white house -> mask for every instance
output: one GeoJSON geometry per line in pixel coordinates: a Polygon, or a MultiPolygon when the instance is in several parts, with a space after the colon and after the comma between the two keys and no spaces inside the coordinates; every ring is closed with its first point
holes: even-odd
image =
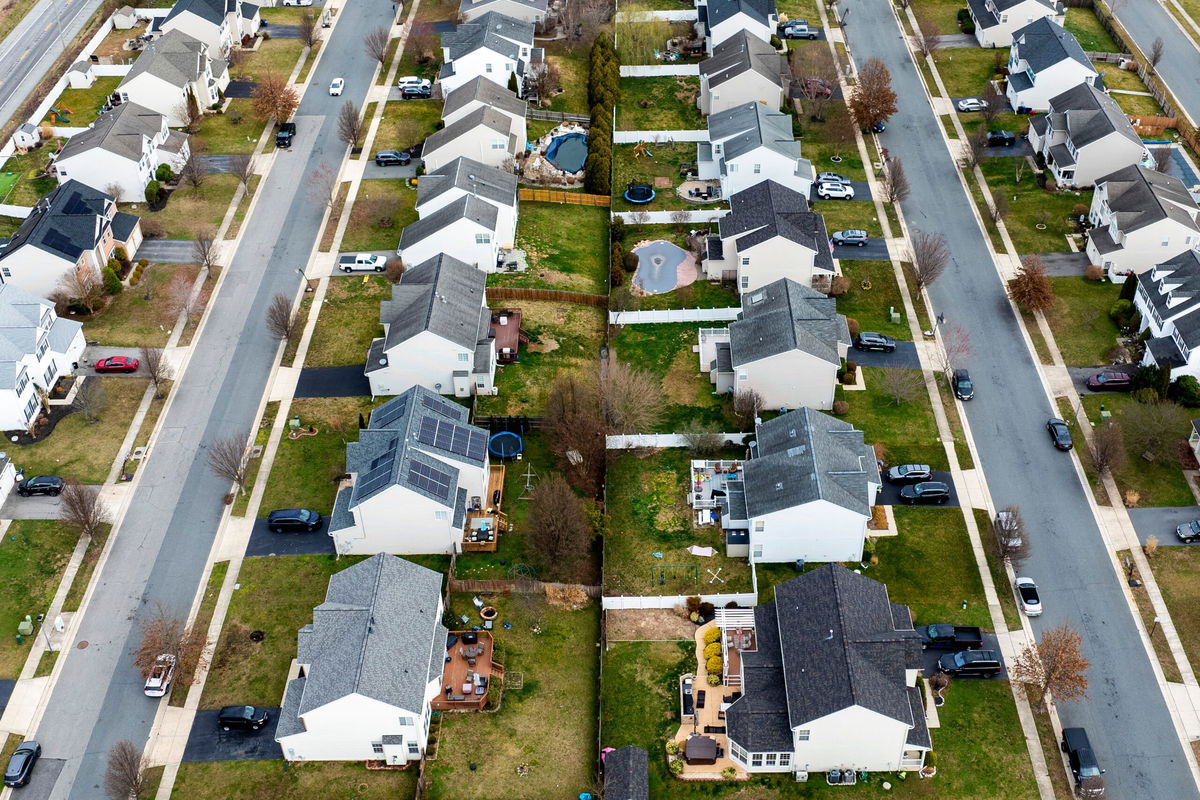
{"type": "Polygon", "coordinates": [[[787,278],[807,286],[826,287],[836,271],[823,216],[811,211],[805,196],[772,180],[764,180],[734,194],[729,198],[731,211],[719,221],[719,233],[707,237],[703,269],[708,280],[735,280],[740,292],[754,291],[781,278],[787,278]]]}
{"type": "Polygon", "coordinates": [[[1102,81],[1075,37],[1050,18],[1040,18],[1015,32],[1010,50],[1007,96],[1012,107],[1022,114],[1024,110],[1047,111],[1051,99],[1076,86],[1087,84],[1103,90],[1102,81]]]}
{"type": "Polygon", "coordinates": [[[416,384],[436,392],[461,397],[492,393],[496,363],[495,339],[490,335],[491,314],[486,303],[486,273],[449,256],[441,255],[407,270],[398,284],[393,285],[391,300],[381,301],[380,320],[386,335],[373,341],[368,352],[365,370],[373,396],[398,394],[416,384]]]}
{"type": "Polygon", "coordinates": [[[36,419],[41,409],[39,390],[48,392],[60,376],[73,374],[86,345],[81,323],[58,317],[53,302],[39,297],[12,283],[2,283],[0,287],[0,430],[7,431],[25,429],[36,419]]]}
{"type": "Polygon", "coordinates": [[[1048,18],[1060,26],[1065,23],[1066,10],[1064,4],[1058,0],[968,0],[967,4],[971,18],[975,25],[975,35],[981,47],[1007,47],[1011,45],[1014,33],[1021,28],[1039,19],[1048,18]]]}
{"type": "Polygon", "coordinates": [[[50,297],[67,275],[77,269],[89,270],[98,277],[118,247],[123,248],[129,258],[133,258],[142,240],[139,217],[119,211],[113,197],[76,181],[68,180],[48,195],[40,199],[9,241],[0,247],[0,277],[3,283],[16,285],[37,296],[50,297]]]}
{"type": "Polygon", "coordinates": [[[709,53],[714,53],[716,47],[740,31],[744,31],[768,43],[778,27],[778,16],[775,0],[697,0],[698,28],[701,34],[707,36],[706,46],[709,53]]]}
{"type": "Polygon", "coordinates": [[[443,64],[438,77],[445,95],[480,75],[507,89],[511,77],[515,74],[519,92],[523,84],[523,75],[532,63],[541,61],[541,53],[533,47],[534,24],[493,12],[484,13],[471,22],[461,24],[452,32],[441,35],[443,64]]]}
{"type": "Polygon", "coordinates": [[[720,180],[723,197],[727,197],[764,180],[771,180],[808,197],[815,175],[811,163],[801,156],[801,145],[793,137],[791,116],[757,102],[750,102],[710,115],[708,119],[709,141],[697,143],[697,173],[701,180],[720,180]]]}
{"type": "Polygon", "coordinates": [[[477,76],[446,95],[443,108],[442,121],[445,126],[451,125],[484,107],[500,112],[512,119],[513,131],[524,130],[528,103],[519,99],[513,92],[482,76],[477,76]]]}
{"type": "Polygon", "coordinates": [[[545,20],[549,7],[548,0],[461,0],[459,12],[460,17],[469,22],[474,21],[486,13],[493,12],[526,22],[537,24],[545,20]]]}
{"type": "Polygon", "coordinates": [[[417,384],[374,410],[358,441],[347,444],[346,471],[352,475],[351,484],[338,492],[328,528],[338,554],[409,553],[451,553],[459,550],[468,509],[480,507],[486,494],[488,469],[488,431],[468,424],[469,409],[440,397],[437,393],[417,384]]]}
{"type": "Polygon", "coordinates": [[[1035,152],[1040,153],[1059,188],[1084,188],[1092,186],[1100,178],[1122,167],[1140,164],[1152,164],[1151,156],[1125,114],[1109,96],[1092,84],[1083,83],[1051,98],[1047,114],[1031,117],[1028,138],[1035,152]]]}
{"type": "Polygon", "coordinates": [[[444,253],[485,272],[494,272],[497,268],[499,253],[496,230],[499,215],[496,206],[473,195],[465,195],[407,226],[402,232],[397,253],[407,264],[420,264],[444,253]]]}
{"type": "Polygon", "coordinates": [[[886,773],[918,770],[932,746],[922,693],[916,682],[922,670],[921,645],[908,607],[891,601],[885,585],[833,563],[775,585],[773,602],[760,604],[753,611],[753,635],[747,635],[745,613],[719,613],[719,620],[733,616],[732,623],[722,627],[722,644],[727,663],[738,672],[725,678],[741,688],[741,695],[725,711],[730,758],[750,773],[801,773],[818,775],[834,769],[886,773]]]}
{"type": "Polygon", "coordinates": [[[514,247],[518,205],[517,179],[515,175],[468,158],[458,158],[418,178],[417,199],[416,207],[419,217],[423,218],[463,197],[473,196],[496,207],[497,214],[495,224],[494,237],[500,250],[514,247]]]}
{"type": "Polygon", "coordinates": [[[454,122],[430,135],[425,141],[422,151],[422,159],[426,170],[436,170],[457,158],[464,157],[473,159],[493,167],[500,167],[524,149],[526,142],[526,127],[524,118],[516,119],[501,111],[485,106],[481,106],[459,118],[454,122]]]}
{"type": "Polygon", "coordinates": [[[169,13],[158,25],[157,30],[165,33],[176,29],[206,44],[210,52],[225,58],[233,46],[239,46],[257,33],[262,23],[259,6],[242,0],[178,0],[172,7],[169,13]]]}
{"type": "Polygon", "coordinates": [[[167,164],[178,174],[190,156],[187,134],[169,129],[164,115],[133,103],[124,103],[100,116],[90,128],[71,137],[63,146],[54,162],[55,173],[60,184],[72,179],[102,191],[119,191],[115,198],[122,202],[143,202],[145,190],[160,165],[167,164]]]}
{"type": "Polygon", "coordinates": [[[1200,378],[1200,257],[1195,250],[1188,249],[1136,275],[1138,283],[1134,303],[1142,318],[1142,330],[1149,332],[1143,363],[1171,369],[1171,379],[1187,375],[1200,378]]]}
{"type": "Polygon", "coordinates": [[[762,397],[764,409],[808,407],[828,410],[832,408],[838,373],[851,341],[846,318],[836,312],[836,301],[823,293],[784,278],[741,296],[742,312],[727,328],[700,328],[698,349],[701,372],[708,373],[717,393],[754,390],[762,397]]]}
{"type": "Polygon", "coordinates": [[[697,101],[701,113],[705,115],[726,110],[750,102],[761,102],[772,108],[781,108],[785,95],[786,57],[782,56],[768,43],[742,29],[713,49],[713,56],[700,63],[700,90],[697,101]]]}
{"type": "Polygon", "coordinates": [[[195,103],[197,109],[203,110],[219,102],[221,93],[227,88],[230,78],[225,60],[214,53],[200,40],[178,30],[173,30],[147,44],[116,90],[123,103],[134,103],[164,116],[169,126],[187,125],[187,103],[195,103]]]}
{"type": "Polygon", "coordinates": [[[439,694],[448,634],[442,623],[441,574],[390,555],[379,554],[331,575],[325,602],[313,609],[313,622],[298,630],[297,657],[283,696],[275,739],[287,761],[382,761],[391,766],[421,761],[427,744],[432,700],[439,694]]]}
{"type": "Polygon", "coordinates": [[[1127,166],[1097,180],[1089,213],[1091,228],[1085,248],[1091,263],[1103,265],[1110,278],[1119,282],[1127,275],[1141,272],[1165,261],[1186,249],[1200,247],[1200,209],[1182,182],[1175,177],[1139,166],[1127,166]]]}

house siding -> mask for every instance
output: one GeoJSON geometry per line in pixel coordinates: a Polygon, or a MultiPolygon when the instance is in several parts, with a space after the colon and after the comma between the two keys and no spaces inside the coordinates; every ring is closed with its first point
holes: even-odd
{"type": "Polygon", "coordinates": [[[432,391],[447,394],[454,392],[454,372],[472,368],[473,351],[459,346],[428,331],[424,331],[393,348],[387,353],[388,368],[367,373],[373,397],[399,394],[414,385],[420,385],[432,391]],[[459,361],[460,354],[467,356],[465,361],[459,361]]]}
{"type": "Polygon", "coordinates": [[[750,519],[750,549],[752,561],[766,563],[787,563],[802,559],[808,562],[861,562],[868,517],[824,500],[811,502],[750,519]],[[763,531],[757,530],[758,523],[762,523],[763,531]],[[756,554],[761,545],[761,555],[756,554]]]}
{"type": "MultiPolygon", "coordinates": [[[[499,247],[503,249],[514,247],[515,242],[515,234],[517,219],[517,210],[515,205],[510,205],[494,202],[485,197],[477,196],[482,200],[497,208],[497,229],[495,233],[495,240],[499,247]]],[[[435,199],[421,204],[417,206],[418,215],[423,218],[471,193],[461,189],[453,188],[444,192],[435,199]]]]}
{"type": "Polygon", "coordinates": [[[795,744],[794,763],[796,769],[820,772],[838,768],[850,768],[872,772],[893,772],[901,769],[901,760],[910,728],[900,721],[856,705],[843,709],[820,719],[807,722],[794,728],[795,744]],[[802,742],[795,731],[808,730],[808,739],[802,742]]]}
{"type": "MultiPolygon", "coordinates": [[[[510,136],[486,126],[480,125],[440,147],[436,151],[423,155],[425,171],[432,172],[460,157],[470,158],[490,166],[500,168],[514,154],[510,149],[510,136]],[[498,142],[501,146],[495,147],[498,142]]],[[[518,146],[524,146],[524,137],[518,135],[517,140],[518,146]]]]}
{"type": "Polygon", "coordinates": [[[750,386],[762,396],[765,408],[772,409],[786,408],[793,409],[804,406],[824,410],[832,409],[838,366],[798,350],[793,350],[764,359],[735,367],[735,386],[739,388],[750,386]],[[746,380],[741,380],[742,374],[746,374],[746,380]]]}
{"type": "MultiPolygon", "coordinates": [[[[351,761],[384,760],[383,754],[375,751],[373,744],[380,743],[383,735],[404,735],[406,744],[411,739],[419,743],[420,752],[424,753],[427,740],[424,709],[407,710],[353,693],[300,716],[306,728],[304,732],[281,738],[279,742],[285,758],[290,761],[318,760],[323,761],[351,761]],[[402,716],[412,718],[415,725],[402,727],[399,723],[402,716]]],[[[407,746],[389,749],[401,756],[399,763],[407,763],[407,746]]],[[[439,680],[429,682],[436,694],[439,680]]]]}
{"type": "Polygon", "coordinates": [[[484,227],[466,219],[459,219],[436,235],[428,237],[397,252],[408,264],[419,264],[440,254],[446,254],[487,272],[495,272],[498,250],[495,233],[484,227]],[[475,240],[476,232],[489,234],[490,242],[477,244],[475,240]]]}
{"type": "Polygon", "coordinates": [[[709,89],[707,76],[701,74],[700,110],[704,114],[718,113],[748,102],[762,102],[773,108],[779,108],[784,100],[782,87],[757,72],[750,70],[722,83],[714,89],[709,89]]]}
{"type": "Polygon", "coordinates": [[[1065,14],[1055,14],[1054,10],[1035,0],[1028,1],[1013,7],[1004,12],[1004,21],[985,29],[976,18],[976,38],[982,48],[1011,47],[1014,32],[1038,19],[1049,18],[1062,27],[1065,22],[1065,14]]]}

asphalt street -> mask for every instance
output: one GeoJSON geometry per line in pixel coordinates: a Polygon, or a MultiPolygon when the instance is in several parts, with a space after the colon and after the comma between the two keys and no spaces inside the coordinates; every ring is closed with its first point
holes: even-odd
{"type": "Polygon", "coordinates": [[[1195,122],[1200,115],[1200,51],[1171,14],[1159,0],[1120,0],[1115,16],[1143,53],[1149,53],[1156,38],[1163,38],[1163,57],[1155,70],[1186,110],[1188,116],[1195,122]]]}
{"type": "Polygon", "coordinates": [[[305,94],[296,118],[298,133],[292,150],[280,152],[259,193],[275,200],[258,204],[243,230],[245,235],[227,268],[214,304],[194,346],[197,354],[177,385],[149,459],[138,473],[138,483],[76,635],[80,646],[71,648],[36,732],[48,758],[66,759],[60,775],[35,774],[34,783],[53,782],[52,799],[101,797],[106,753],[121,738],[145,743],[158,705],[145,697],[130,654],[138,642],[143,621],[159,606],[185,616],[196,593],[224,510],[222,497],[229,487],[206,467],[206,445],[225,435],[248,436],[278,347],[260,320],[276,292],[296,293],[313,249],[325,208],[306,198],[305,179],[324,162],[336,168],[346,152],[337,136],[336,111],[348,99],[362,106],[376,66],[360,43],[369,30],[392,23],[390,4],[346,3],[310,83],[319,89],[305,94]],[[348,79],[344,97],[331,97],[323,89],[335,75],[348,79]]]}
{"type": "MultiPolygon", "coordinates": [[[[906,164],[912,192],[902,206],[909,228],[943,232],[952,255],[949,269],[930,289],[935,311],[968,333],[974,352],[965,362],[976,382],[976,399],[964,405],[995,505],[1019,504],[1031,534],[1032,553],[1022,570],[1039,582],[1046,613],[1032,622],[1035,634],[1064,623],[1080,631],[1090,666],[1088,698],[1059,705],[1063,725],[1085,727],[1105,767],[1109,798],[1196,797],[1197,788],[1085,494],[1073,456],[1053,451],[1042,422],[1055,413],[1027,348],[959,176],[889,3],[882,0],[850,0],[854,13],[846,32],[852,52],[880,58],[890,70],[899,105],[879,143],[906,164]]],[[[1136,0],[1131,9],[1154,4],[1136,0]]]]}

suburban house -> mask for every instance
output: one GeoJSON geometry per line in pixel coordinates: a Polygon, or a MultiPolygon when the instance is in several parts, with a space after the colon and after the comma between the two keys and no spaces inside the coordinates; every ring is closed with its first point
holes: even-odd
{"type": "Polygon", "coordinates": [[[118,247],[123,248],[129,258],[133,258],[142,240],[139,217],[119,211],[112,196],[74,180],[69,180],[38,201],[9,241],[0,248],[0,281],[14,284],[40,297],[49,297],[57,290],[64,277],[76,269],[90,270],[98,277],[118,247]]]}
{"type": "Polygon", "coordinates": [[[1059,0],[968,0],[967,4],[970,15],[975,27],[975,35],[980,47],[1010,47],[1015,32],[1038,19],[1047,18],[1060,26],[1065,23],[1066,13],[1065,5],[1059,0]]]}
{"type": "Polygon", "coordinates": [[[750,773],[795,773],[799,780],[834,769],[886,773],[921,769],[932,742],[917,678],[922,672],[921,644],[908,607],[891,601],[885,585],[836,564],[828,564],[774,586],[774,601],[754,607],[752,636],[743,629],[723,628],[722,647],[742,694],[725,710],[730,758],[750,773]]]}
{"type": "Polygon", "coordinates": [[[719,233],[707,237],[703,265],[705,277],[711,280],[735,280],[740,292],[750,292],[782,278],[788,278],[806,286],[827,287],[836,271],[823,216],[810,210],[806,196],[771,179],[761,181],[732,195],[729,199],[731,212],[719,220],[719,233]]]}
{"type": "Polygon", "coordinates": [[[489,10],[472,21],[458,25],[454,31],[442,35],[442,65],[438,79],[445,96],[476,77],[482,76],[507,89],[511,75],[516,75],[518,92],[522,88],[524,75],[531,63],[541,63],[542,57],[541,50],[533,48],[534,24],[489,10]]]}
{"type": "Polygon", "coordinates": [[[337,552],[342,554],[407,553],[450,553],[458,551],[468,510],[482,506],[488,483],[488,431],[468,424],[469,409],[416,384],[372,412],[367,428],[360,431],[358,441],[346,444],[346,470],[352,482],[338,492],[328,528],[337,552]]]}
{"type": "Polygon", "coordinates": [[[1200,209],[1180,179],[1140,166],[1126,166],[1102,177],[1097,181],[1089,213],[1089,220],[1093,226],[1088,234],[1086,250],[1091,263],[1102,265],[1110,278],[1120,282],[1125,275],[1141,272],[1164,262],[1186,249],[1200,247],[1200,209]]]}
{"type": "Polygon", "coordinates": [[[1027,111],[1047,111],[1051,99],[1076,86],[1087,84],[1100,89],[1104,88],[1100,77],[1074,36],[1049,17],[1042,17],[1018,30],[1013,36],[1010,52],[1007,96],[1012,107],[1020,113],[1027,111]]]}
{"type": "Polygon", "coordinates": [[[1187,374],[1200,379],[1200,254],[1190,248],[1137,275],[1138,286],[1134,300],[1135,307],[1141,315],[1143,331],[1150,332],[1142,364],[1170,368],[1172,380],[1187,374]]]}
{"type": "Polygon", "coordinates": [[[182,126],[188,123],[187,105],[194,102],[196,110],[203,110],[219,102],[230,80],[226,62],[201,41],[179,30],[173,30],[149,43],[127,73],[116,91],[123,103],[133,103],[165,116],[168,126],[182,126]]]}
{"type": "Polygon", "coordinates": [[[493,12],[526,22],[536,24],[542,22],[546,17],[549,6],[548,0],[461,0],[459,12],[460,17],[469,22],[474,21],[486,13],[493,12]]]}
{"type": "Polygon", "coordinates": [[[415,385],[443,394],[465,397],[492,393],[496,362],[495,340],[490,335],[491,314],[486,304],[486,273],[447,255],[440,255],[405,271],[399,283],[392,286],[392,298],[381,302],[380,321],[386,335],[373,341],[368,351],[365,373],[370,384],[372,396],[395,395],[415,385]]]}
{"type": "Polygon", "coordinates": [[[778,18],[775,0],[697,0],[698,23],[697,28],[699,34],[707,37],[706,44],[709,54],[714,53],[716,47],[740,31],[744,31],[768,43],[778,27],[778,18]]]}
{"type": "Polygon", "coordinates": [[[1125,114],[1107,94],[1091,84],[1083,83],[1050,98],[1046,115],[1031,116],[1028,137],[1034,151],[1043,158],[1059,188],[1085,188],[1094,185],[1098,179],[1122,167],[1151,162],[1151,157],[1125,114]]]}
{"type": "Polygon", "coordinates": [[[2,283],[0,287],[0,430],[8,431],[26,429],[37,418],[42,407],[39,394],[52,388],[59,377],[74,373],[86,345],[81,323],[57,316],[54,303],[11,283],[2,283]]]}
{"type": "Polygon", "coordinates": [[[767,42],[743,29],[713,48],[713,56],[700,63],[700,91],[696,100],[703,115],[724,111],[749,102],[761,102],[772,108],[780,108],[785,98],[786,57],[780,54],[767,42]]]}
{"type": "Polygon", "coordinates": [[[120,202],[144,202],[146,186],[153,180],[158,166],[165,164],[178,174],[191,155],[186,133],[171,130],[162,114],[134,103],[124,103],[100,116],[90,128],[72,136],[63,146],[54,162],[54,167],[59,183],[75,180],[97,189],[112,193],[120,202]]]}
{"type": "Polygon", "coordinates": [[[719,523],[726,535],[727,556],[746,556],[754,563],[831,562],[860,562],[864,540],[881,480],[874,449],[865,443],[863,434],[848,423],[809,408],[801,408],[757,424],[748,461],[693,461],[689,503],[698,510],[710,510],[710,521],[719,523]]]}
{"type": "Polygon", "coordinates": [[[512,121],[513,131],[524,130],[528,105],[506,88],[482,76],[477,76],[448,94],[445,98],[442,114],[442,120],[445,127],[453,124],[481,108],[487,107],[507,115],[512,121]]]}
{"type": "Polygon", "coordinates": [[[642,748],[631,744],[602,753],[603,765],[603,795],[606,800],[649,800],[648,753],[642,748]]]}
{"type": "Polygon", "coordinates": [[[793,138],[792,117],[772,107],[756,102],[749,102],[708,116],[709,141],[697,143],[697,172],[700,180],[720,180],[722,195],[727,197],[764,180],[771,180],[808,197],[815,176],[811,163],[801,156],[801,145],[793,138]]]}
{"type": "Polygon", "coordinates": [[[501,111],[487,106],[481,106],[460,117],[454,122],[435,132],[426,139],[422,151],[422,159],[426,170],[436,170],[457,158],[464,157],[473,159],[493,167],[500,167],[513,158],[524,149],[526,142],[526,126],[524,118],[516,119],[501,111]]]}
{"type": "Polygon", "coordinates": [[[379,554],[331,575],[324,603],[313,608],[313,621],[297,633],[297,655],[283,696],[275,738],[287,761],[380,761],[393,766],[422,760],[428,737],[432,700],[440,694],[448,631],[442,624],[441,574],[391,555],[379,554]]]}
{"type": "Polygon", "coordinates": [[[230,49],[235,45],[240,46],[250,38],[256,35],[262,24],[259,6],[242,0],[178,0],[156,29],[164,34],[172,30],[178,30],[204,43],[212,53],[227,59],[230,49]]]}
{"type": "Polygon", "coordinates": [[[808,407],[827,410],[832,408],[838,371],[851,343],[847,319],[836,311],[836,300],[820,292],[785,278],[741,295],[742,312],[727,328],[700,328],[698,348],[701,372],[708,373],[717,394],[753,390],[760,394],[765,409],[808,407]]]}
{"type": "Polygon", "coordinates": [[[484,272],[494,272],[497,268],[499,253],[496,232],[499,214],[496,206],[473,195],[464,195],[405,227],[401,235],[397,253],[407,264],[420,264],[445,253],[484,272]]]}
{"type": "Polygon", "coordinates": [[[472,196],[494,206],[497,212],[494,237],[500,249],[514,247],[518,205],[517,176],[469,158],[458,158],[435,170],[418,177],[416,210],[422,218],[464,197],[472,196]]]}
{"type": "MultiPolygon", "coordinates": [[[[1200,419],[1193,419],[1191,422],[1191,430],[1188,441],[1189,445],[1194,457],[1200,460],[1200,419]]],[[[0,486],[0,492],[3,492],[3,488],[0,486]]]]}

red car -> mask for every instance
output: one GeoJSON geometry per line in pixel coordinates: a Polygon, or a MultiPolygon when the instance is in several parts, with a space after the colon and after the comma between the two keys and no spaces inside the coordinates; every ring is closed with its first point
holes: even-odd
{"type": "Polygon", "coordinates": [[[139,359],[135,358],[122,356],[114,356],[100,359],[95,362],[94,368],[96,373],[131,373],[136,372],[140,365],[139,359]]]}

